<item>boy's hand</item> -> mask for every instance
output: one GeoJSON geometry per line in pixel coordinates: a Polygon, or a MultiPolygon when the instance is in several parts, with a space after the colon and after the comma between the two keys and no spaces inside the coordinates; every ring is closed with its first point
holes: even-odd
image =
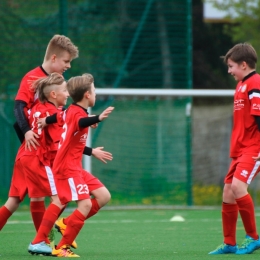
{"type": "Polygon", "coordinates": [[[106,159],[107,160],[111,161],[113,158],[111,153],[109,152],[103,151],[103,148],[105,147],[96,147],[98,148],[93,148],[92,151],[92,155],[97,159],[101,161],[106,164],[107,163],[106,159]]]}
{"type": "Polygon", "coordinates": [[[31,151],[31,146],[36,150],[37,150],[36,145],[40,146],[40,145],[36,139],[37,138],[39,138],[39,136],[31,130],[30,130],[25,133],[25,150],[27,150],[31,151]]]}
{"type": "Polygon", "coordinates": [[[46,118],[47,117],[51,114],[48,113],[50,112],[46,112],[46,115],[47,116],[43,118],[38,118],[37,123],[39,129],[43,129],[46,125],[47,126],[46,122],[46,118]]]}
{"type": "Polygon", "coordinates": [[[114,110],[114,107],[109,107],[103,111],[99,116],[99,120],[101,121],[108,117],[110,113],[114,110]]]}

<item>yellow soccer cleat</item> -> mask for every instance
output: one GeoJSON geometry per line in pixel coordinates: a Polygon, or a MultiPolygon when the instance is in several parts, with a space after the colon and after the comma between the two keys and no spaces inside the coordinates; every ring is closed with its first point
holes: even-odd
{"type": "Polygon", "coordinates": [[[54,248],[52,251],[52,256],[55,257],[81,257],[70,250],[70,246],[68,245],[64,245],[58,249],[54,248]]]}
{"type": "MultiPolygon", "coordinates": [[[[55,227],[57,230],[59,232],[63,235],[65,231],[67,226],[65,225],[63,221],[64,219],[65,218],[62,218],[58,219],[55,223],[55,227]]],[[[71,248],[72,246],[75,250],[77,248],[77,244],[75,240],[74,240],[71,245],[71,248]]]]}

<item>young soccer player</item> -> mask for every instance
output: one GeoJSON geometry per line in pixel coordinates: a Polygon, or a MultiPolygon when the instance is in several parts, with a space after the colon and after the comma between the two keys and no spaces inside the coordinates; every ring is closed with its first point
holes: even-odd
{"type": "Polygon", "coordinates": [[[31,109],[34,104],[37,103],[37,95],[34,90],[31,89],[31,83],[39,78],[45,77],[54,72],[60,73],[62,75],[65,71],[71,67],[71,61],[78,57],[78,49],[71,41],[68,37],[61,35],[54,35],[48,44],[45,55],[44,59],[43,64],[30,71],[24,76],[22,80],[17,94],[15,100],[15,106],[14,111],[17,122],[18,125],[24,136],[25,140],[26,148],[30,150],[33,148],[36,149],[36,145],[38,145],[37,140],[38,137],[30,128],[27,117],[27,111],[31,109]]]}
{"type": "MultiPolygon", "coordinates": [[[[56,72],[61,74],[71,67],[71,61],[78,57],[78,49],[67,36],[60,35],[54,35],[48,44],[42,65],[35,68],[27,73],[22,80],[17,94],[15,100],[15,105],[14,112],[17,123],[15,123],[15,129],[22,143],[25,138],[25,149],[31,150],[36,148],[39,144],[37,140],[38,134],[31,130],[28,120],[28,112],[32,107],[32,106],[38,102],[38,98],[36,93],[31,87],[32,82],[39,78],[46,77],[51,73],[56,72]]],[[[30,209],[32,217],[36,230],[38,229],[45,211],[44,198],[32,198],[30,204],[30,209]]],[[[0,213],[6,221],[11,215],[13,211],[12,205],[16,205],[14,201],[9,201],[9,203],[4,207],[0,209],[0,213]]],[[[1,226],[1,220],[0,222],[0,228],[1,226]]]]}
{"type": "MultiPolygon", "coordinates": [[[[73,104],[65,111],[66,119],[63,129],[64,131],[61,137],[60,145],[66,150],[61,149],[65,154],[64,159],[62,154],[61,156],[65,162],[61,162],[65,168],[61,170],[66,169],[65,178],[67,178],[69,173],[73,177],[68,179],[68,184],[64,179],[66,189],[71,188],[72,197],[70,196],[66,203],[63,198],[63,204],[67,204],[71,200],[77,200],[78,196],[75,192],[78,192],[80,200],[87,196],[90,202],[90,207],[86,213],[86,219],[96,214],[100,208],[104,206],[110,199],[110,194],[109,192],[100,181],[91,174],[81,168],[81,158],[88,132],[87,127],[100,121],[106,118],[111,111],[111,107],[103,112],[100,116],[90,117],[87,116],[86,105],[82,107],[83,103],[79,102],[77,104],[73,104]],[[72,188],[75,185],[73,175],[77,176],[76,181],[81,181],[81,183],[77,183],[76,187],[72,188]],[[94,196],[93,198],[89,199],[90,194],[94,196]],[[65,144],[65,140],[69,140],[67,144],[65,144]]],[[[52,202],[46,210],[42,222],[35,238],[29,246],[28,251],[34,254],[42,254],[43,252],[48,255],[48,248],[43,248],[48,235],[53,225],[60,213],[62,207],[52,202]]],[[[88,101],[88,96],[93,84],[93,78],[89,75],[85,75],[81,77],[75,77],[81,79],[76,83],[75,91],[79,92],[76,97],[86,95],[86,100],[88,101]]],[[[59,250],[55,254],[55,256],[78,257],[68,247],[74,243],[69,243],[67,247],[59,250]]],[[[72,215],[66,219],[68,225],[69,221],[74,221],[72,215]]],[[[70,192],[69,190],[65,190],[62,183],[60,192],[66,191],[70,192]]],[[[91,101],[88,105],[94,105],[93,100],[94,88],[91,101]]],[[[67,231],[66,226],[62,233],[65,235],[67,231]]],[[[63,222],[63,219],[58,221],[59,227],[62,226],[59,222],[63,222]]],[[[59,177],[55,174],[57,183],[59,177]]],[[[61,176],[62,180],[65,177],[61,176]]],[[[81,204],[84,205],[84,200],[81,204]]],[[[69,82],[74,79],[73,77],[69,82]]]]}
{"type": "Polygon", "coordinates": [[[228,71],[238,82],[235,93],[234,98],[233,125],[230,148],[230,156],[232,159],[228,172],[225,178],[224,183],[222,210],[222,221],[224,241],[220,246],[208,254],[227,254],[231,253],[240,255],[245,254],[250,254],[260,247],[260,239],[256,228],[256,224],[253,201],[248,191],[248,187],[259,171],[259,163],[254,160],[259,155],[260,149],[260,75],[256,73],[257,54],[252,46],[247,43],[240,43],[231,48],[223,58],[228,67],[228,71]],[[240,247],[237,246],[236,239],[236,225],[238,216],[239,211],[243,223],[246,234],[245,240],[240,247]]]}
{"type": "Polygon", "coordinates": [[[87,108],[95,105],[95,90],[93,77],[89,73],[84,75],[72,78],[68,81],[67,86],[70,95],[74,102],[67,110],[64,124],[62,137],[59,144],[59,148],[53,164],[53,171],[56,177],[56,183],[59,198],[62,204],[66,204],[71,201],[77,201],[77,209],[70,215],[65,232],[60,242],[52,252],[52,256],[63,257],[78,257],[70,250],[70,246],[83,226],[86,219],[97,212],[101,206],[103,206],[110,200],[110,195],[107,190],[99,180],[89,173],[83,170],[82,165],[82,153],[88,134],[88,125],[100,122],[107,118],[114,108],[110,106],[106,109],[98,116],[88,117],[87,108]],[[103,190],[105,194],[108,193],[106,197],[107,201],[93,201],[90,197],[90,188],[93,191],[103,190]]]}

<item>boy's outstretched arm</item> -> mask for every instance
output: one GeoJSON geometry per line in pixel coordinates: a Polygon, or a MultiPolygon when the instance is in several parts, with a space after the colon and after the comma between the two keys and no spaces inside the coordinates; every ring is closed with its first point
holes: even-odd
{"type": "Polygon", "coordinates": [[[113,158],[112,154],[109,152],[102,150],[105,148],[103,147],[96,147],[98,148],[93,148],[92,151],[92,155],[97,159],[101,161],[106,164],[108,159],[110,162],[113,158]]]}

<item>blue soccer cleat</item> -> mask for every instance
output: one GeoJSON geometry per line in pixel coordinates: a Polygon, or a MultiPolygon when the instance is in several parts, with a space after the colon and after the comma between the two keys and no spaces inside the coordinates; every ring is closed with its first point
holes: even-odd
{"type": "Polygon", "coordinates": [[[236,252],[236,254],[241,255],[246,254],[250,254],[256,250],[260,248],[260,238],[259,238],[256,240],[251,237],[250,236],[246,235],[245,239],[242,244],[236,252]]]}
{"type": "Polygon", "coordinates": [[[233,246],[223,243],[224,244],[222,244],[213,251],[209,252],[210,255],[225,254],[235,254],[238,249],[238,246],[237,245],[233,246]]]}
{"type": "Polygon", "coordinates": [[[33,244],[30,243],[28,248],[28,252],[32,254],[32,255],[36,254],[37,255],[51,255],[52,253],[52,248],[49,246],[44,242],[39,242],[41,243],[33,244]]]}

